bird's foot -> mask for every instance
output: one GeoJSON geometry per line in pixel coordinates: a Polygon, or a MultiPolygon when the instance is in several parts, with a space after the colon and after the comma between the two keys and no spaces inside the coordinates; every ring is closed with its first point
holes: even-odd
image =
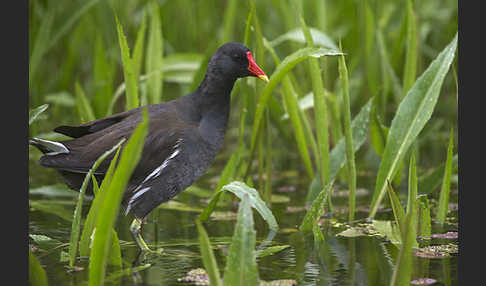
{"type": "Polygon", "coordinates": [[[142,253],[146,253],[153,254],[161,255],[163,252],[163,248],[158,248],[155,250],[150,249],[149,247],[143,248],[141,246],[141,249],[142,253]]]}
{"type": "Polygon", "coordinates": [[[141,229],[142,219],[136,219],[138,218],[134,219],[130,227],[130,230],[135,241],[138,246],[144,255],[145,257],[145,254],[155,254],[159,255],[163,253],[163,248],[159,248],[155,250],[150,249],[149,247],[141,235],[141,229]]]}

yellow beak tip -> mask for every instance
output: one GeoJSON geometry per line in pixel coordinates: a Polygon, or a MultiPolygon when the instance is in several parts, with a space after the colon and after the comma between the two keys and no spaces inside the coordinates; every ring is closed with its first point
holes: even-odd
{"type": "Polygon", "coordinates": [[[265,75],[258,75],[258,79],[259,78],[264,81],[267,82],[269,82],[269,80],[267,76],[265,75]]]}

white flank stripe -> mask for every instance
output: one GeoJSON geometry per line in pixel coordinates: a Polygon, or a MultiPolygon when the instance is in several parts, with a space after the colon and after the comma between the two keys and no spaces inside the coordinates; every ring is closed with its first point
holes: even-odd
{"type": "Polygon", "coordinates": [[[173,147],[174,151],[169,157],[164,160],[162,164],[151,172],[142,182],[135,190],[135,194],[130,198],[126,211],[125,212],[125,216],[129,212],[132,206],[132,205],[135,201],[139,197],[144,193],[151,189],[149,188],[151,187],[147,187],[140,189],[143,185],[145,183],[151,179],[156,177],[160,175],[163,169],[169,164],[170,160],[171,160],[177,156],[180,152],[180,151],[179,147],[183,140],[181,138],[176,141],[176,143],[173,147]]]}
{"type": "Polygon", "coordinates": [[[131,198],[129,201],[127,208],[126,212],[125,210],[125,216],[129,212],[134,201],[143,194],[149,190],[150,190],[150,187],[147,187],[137,191],[136,192],[131,198]]]}

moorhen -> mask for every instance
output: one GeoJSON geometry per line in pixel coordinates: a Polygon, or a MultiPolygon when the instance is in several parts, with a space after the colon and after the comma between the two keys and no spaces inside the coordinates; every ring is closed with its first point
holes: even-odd
{"type": "MultiPolygon", "coordinates": [[[[151,251],[141,236],[141,225],[146,215],[160,204],[171,199],[195,182],[208,168],[221,147],[226,129],[230,110],[230,94],[236,80],[243,77],[254,76],[268,82],[268,78],[256,63],[248,47],[239,43],[232,42],[222,45],[211,57],[203,81],[194,92],[170,101],[147,106],[149,118],[149,131],[146,137],[141,157],[130,178],[123,196],[122,204],[125,210],[125,214],[132,213],[135,217],[130,227],[130,231],[141,250],[151,251]]],[[[57,170],[71,189],[79,190],[86,174],[99,156],[111,148],[123,138],[128,138],[141,120],[142,106],[77,126],[59,126],[53,130],[75,139],[57,142],[34,138],[28,142],[45,154],[39,160],[40,165],[57,170]]],[[[113,155],[103,161],[94,174],[98,182],[102,181],[113,155]]],[[[92,194],[92,182],[86,190],[86,194],[92,194]]]]}

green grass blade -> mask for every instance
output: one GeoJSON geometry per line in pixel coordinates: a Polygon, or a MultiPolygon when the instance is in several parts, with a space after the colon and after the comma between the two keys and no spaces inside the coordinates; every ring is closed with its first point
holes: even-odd
{"type": "Polygon", "coordinates": [[[76,106],[77,111],[81,122],[87,122],[92,121],[96,119],[94,112],[89,101],[79,83],[80,82],[76,82],[75,84],[76,106]]]}
{"type": "Polygon", "coordinates": [[[36,37],[34,43],[29,59],[29,88],[36,78],[37,71],[40,63],[44,55],[48,50],[49,42],[51,39],[51,32],[55,16],[55,9],[49,9],[45,16],[43,17],[36,37]]]}
{"type": "Polygon", "coordinates": [[[130,53],[127,41],[122,28],[121,24],[119,22],[118,17],[115,13],[115,18],[116,22],[118,38],[120,48],[123,67],[124,77],[126,88],[126,103],[125,110],[127,110],[139,107],[138,90],[138,86],[137,84],[138,80],[135,76],[135,70],[133,60],[130,56],[130,53]]]}
{"type": "Polygon", "coordinates": [[[117,268],[122,268],[122,262],[121,251],[118,236],[115,230],[112,227],[112,231],[111,246],[109,252],[108,261],[107,263],[117,268]]]}
{"type": "Polygon", "coordinates": [[[314,218],[312,224],[312,229],[314,241],[315,244],[319,243],[325,240],[324,235],[323,235],[319,225],[318,223],[318,219],[314,218]]]}
{"type": "MultiPolygon", "coordinates": [[[[316,142],[313,135],[311,126],[304,110],[300,103],[297,103],[297,93],[289,76],[285,76],[282,80],[282,95],[283,103],[288,111],[287,115],[291,120],[292,126],[294,126],[295,138],[299,151],[299,153],[304,163],[307,172],[311,179],[314,175],[312,165],[307,147],[310,145],[314,154],[318,157],[319,156],[316,142]],[[290,112],[292,112],[292,117],[290,116],[290,112]]],[[[274,49],[269,44],[264,38],[264,46],[269,51],[277,67],[281,63],[274,49]]],[[[268,103],[270,114],[280,114],[277,109],[278,107],[274,98],[270,96],[268,103]]],[[[282,133],[286,131],[286,126],[282,126],[281,116],[277,116],[276,124],[278,128],[282,133]]]]}
{"type": "Polygon", "coordinates": [[[417,236],[429,238],[431,235],[431,226],[430,205],[428,199],[426,195],[419,195],[417,201],[418,199],[417,205],[418,203],[418,215],[419,215],[417,231],[417,236]]]}
{"type": "Polygon", "coordinates": [[[111,245],[112,230],[126,185],[141,156],[144,141],[148,131],[148,112],[144,108],[142,121],[133,132],[124,148],[118,165],[114,173],[113,178],[106,192],[106,196],[102,207],[98,214],[95,233],[92,246],[89,264],[89,286],[102,285],[105,277],[105,272],[108,252],[111,245]]]}
{"type": "Polygon", "coordinates": [[[222,42],[224,43],[232,41],[236,40],[235,39],[233,35],[234,27],[236,22],[236,18],[238,14],[238,1],[236,0],[228,0],[230,1],[226,1],[227,5],[224,11],[223,24],[223,33],[222,42]]]}
{"type": "MultiPolygon", "coordinates": [[[[395,98],[401,98],[402,87],[398,78],[394,70],[390,61],[384,38],[382,30],[378,30],[376,35],[379,54],[380,56],[383,78],[384,91],[386,92],[387,88],[388,80],[390,80],[393,93],[395,96],[395,98]]],[[[383,95],[379,103],[380,113],[383,117],[386,109],[386,105],[387,101],[386,97],[386,93],[379,93],[383,95]]]]}
{"type": "Polygon", "coordinates": [[[353,139],[351,123],[351,111],[349,95],[349,86],[348,73],[345,61],[344,55],[339,56],[339,71],[340,79],[342,83],[343,94],[344,122],[344,131],[346,147],[346,153],[348,176],[348,184],[350,189],[349,204],[349,210],[348,221],[353,221],[355,212],[356,202],[356,173],[355,160],[353,146],[354,146],[353,139]]]}
{"type": "Polygon", "coordinates": [[[225,166],[220,176],[217,187],[215,188],[215,192],[218,192],[223,186],[227,184],[233,179],[237,169],[237,166],[239,162],[242,151],[242,150],[238,149],[237,151],[232,154],[228,162],[225,166]]]}
{"type": "Polygon", "coordinates": [[[213,252],[208,235],[204,227],[200,221],[196,218],[196,223],[198,234],[200,249],[204,267],[208,274],[209,280],[211,285],[222,286],[223,284],[220,277],[220,274],[216,259],[213,252]]]}
{"type": "Polygon", "coordinates": [[[416,198],[418,194],[417,184],[418,184],[417,174],[416,169],[416,165],[414,152],[412,152],[409,165],[409,175],[408,188],[407,207],[407,211],[412,208],[412,204],[416,198]]]}
{"type": "Polygon", "coordinates": [[[29,110],[29,125],[30,125],[37,119],[39,115],[47,109],[49,105],[48,104],[44,104],[42,105],[37,107],[33,109],[29,110]]]}
{"type": "MultiPolygon", "coordinates": [[[[368,136],[368,131],[370,119],[370,112],[373,98],[368,101],[368,103],[363,106],[359,113],[356,115],[351,124],[352,131],[353,137],[353,148],[354,152],[360,149],[363,144],[368,136]]],[[[330,176],[331,180],[335,179],[338,173],[344,165],[346,161],[345,139],[341,138],[331,151],[330,154],[330,176]]],[[[322,188],[322,184],[320,182],[316,182],[320,186],[312,189],[317,191],[315,192],[309,191],[306,198],[306,202],[312,202],[322,188]]]]}
{"type": "Polygon", "coordinates": [[[69,246],[69,266],[70,268],[74,267],[75,258],[78,250],[80,230],[82,207],[84,195],[87,187],[92,176],[101,163],[111,154],[118,148],[119,148],[124,141],[124,138],[112,148],[101,155],[95,162],[91,168],[86,175],[82,185],[80,189],[76,206],[74,213],[69,246]]]}
{"type": "MultiPolygon", "coordinates": [[[[429,194],[436,190],[440,186],[442,182],[446,166],[446,162],[445,162],[431,172],[423,175],[419,179],[419,189],[420,193],[425,194],[429,194]]],[[[458,154],[455,154],[452,159],[452,173],[457,172],[458,166],[458,154]]]]}
{"type": "MultiPolygon", "coordinates": [[[[269,128],[267,115],[270,104],[269,106],[268,104],[264,111],[265,120],[263,122],[263,128],[260,129],[260,135],[258,141],[258,175],[259,181],[258,185],[263,197],[264,189],[264,184],[263,178],[265,171],[265,163],[264,138],[265,130],[269,128]]],[[[263,61],[265,52],[262,33],[261,29],[257,15],[252,18],[255,35],[254,40],[255,51],[254,55],[256,60],[262,59],[259,64],[262,69],[265,70],[265,62],[263,61]]],[[[255,93],[250,93],[250,102],[252,99],[256,99],[256,95],[261,94],[265,84],[263,81],[257,80],[254,86],[255,93]]]]}
{"type": "MultiPolygon", "coordinates": [[[[353,150],[355,153],[360,148],[365,141],[368,135],[368,131],[370,118],[370,112],[372,103],[372,99],[370,99],[367,104],[362,107],[360,111],[355,117],[351,123],[351,132],[352,136],[353,150]]],[[[346,150],[346,145],[345,138],[341,138],[330,152],[330,177],[333,181],[339,171],[344,165],[347,159],[346,150]]]]}
{"type": "Polygon", "coordinates": [[[156,1],[152,1],[151,6],[150,24],[145,67],[147,75],[153,72],[157,72],[147,80],[147,88],[149,103],[153,104],[162,102],[162,85],[163,81],[161,69],[162,68],[163,50],[163,45],[162,28],[160,18],[160,12],[159,7],[156,1]]]}
{"type": "Polygon", "coordinates": [[[198,219],[202,222],[206,222],[210,217],[211,213],[213,212],[216,207],[217,203],[222,195],[224,194],[225,190],[221,190],[217,192],[211,197],[211,198],[207,206],[200,215],[198,219]]]}
{"type": "Polygon", "coordinates": [[[363,92],[370,94],[371,96],[378,94],[378,90],[379,82],[378,84],[377,51],[375,48],[376,36],[375,38],[376,24],[375,15],[373,5],[370,0],[361,1],[361,18],[360,39],[362,42],[364,47],[361,54],[363,63],[365,70],[363,74],[363,82],[366,86],[363,85],[363,92]]]}
{"type": "MultiPolygon", "coordinates": [[[[95,197],[92,203],[84,223],[83,230],[81,234],[79,245],[79,252],[81,256],[89,256],[89,246],[91,242],[91,236],[95,227],[97,216],[100,209],[103,204],[104,199],[106,195],[106,191],[105,191],[110,184],[117,163],[121,145],[119,145],[115,154],[111,162],[99,189],[95,193],[95,197]]],[[[94,186],[98,184],[93,181],[94,186]]]]}
{"type": "MultiPolygon", "coordinates": [[[[343,124],[341,119],[342,97],[337,96],[331,92],[325,89],[326,102],[329,107],[329,112],[330,118],[329,116],[330,122],[329,120],[331,139],[332,137],[332,142],[338,142],[343,136],[343,124]]],[[[324,70],[326,69],[324,66],[324,70]]]]}
{"type": "Polygon", "coordinates": [[[77,21],[82,18],[83,15],[93,6],[99,2],[99,0],[92,0],[87,2],[85,1],[81,2],[80,6],[82,6],[75,9],[75,13],[72,14],[64,24],[59,25],[61,28],[51,37],[53,38],[49,40],[49,44],[48,49],[55,47],[58,43],[57,43],[63,36],[67,34],[77,21]]]}
{"type": "Polygon", "coordinates": [[[48,284],[47,276],[45,271],[40,264],[36,257],[29,248],[29,271],[28,269],[29,284],[33,286],[47,286],[48,284]]]}
{"type": "MultiPolygon", "coordinates": [[[[408,232],[404,241],[400,246],[399,254],[396,265],[393,272],[392,279],[390,285],[393,286],[409,285],[411,280],[412,273],[413,267],[412,252],[413,232],[408,232]]],[[[407,217],[407,226],[411,227],[413,223],[413,217],[416,215],[410,214],[407,217]]]]}
{"type": "Polygon", "coordinates": [[[370,116],[370,130],[371,140],[376,153],[380,156],[382,156],[386,143],[386,139],[388,134],[389,128],[383,125],[380,119],[379,114],[379,107],[378,98],[375,98],[372,108],[370,116]]]}
{"type": "Polygon", "coordinates": [[[267,205],[271,205],[272,195],[272,172],[273,168],[272,163],[272,147],[273,149],[272,141],[272,137],[270,127],[270,117],[269,112],[266,112],[266,123],[267,127],[265,130],[266,132],[265,137],[265,150],[266,148],[265,157],[265,173],[266,177],[264,187],[263,198],[267,205]]]}
{"type": "Polygon", "coordinates": [[[403,85],[402,96],[404,97],[408,92],[415,82],[417,66],[417,53],[418,49],[417,30],[414,10],[413,7],[413,0],[407,0],[406,8],[407,14],[407,38],[406,53],[404,69],[403,76],[403,85]]]}
{"type": "MultiPolygon", "coordinates": [[[[406,235],[408,235],[413,239],[412,243],[413,247],[417,247],[416,235],[417,231],[416,228],[417,224],[416,219],[417,221],[417,207],[418,183],[416,167],[415,153],[413,150],[412,152],[409,164],[409,169],[408,192],[407,209],[406,211],[408,216],[408,212],[412,212],[416,213],[413,216],[414,219],[411,224],[408,228],[406,235]]],[[[405,234],[402,233],[403,238],[405,234]]]]}
{"type": "Polygon", "coordinates": [[[227,258],[227,262],[224,274],[224,285],[244,286],[245,285],[258,285],[260,284],[256,259],[256,253],[255,249],[256,241],[256,235],[251,207],[250,198],[249,194],[245,193],[243,195],[239,206],[236,227],[234,232],[232,241],[227,258]]]}
{"type": "Polygon", "coordinates": [[[404,56],[405,45],[406,45],[408,22],[407,24],[408,17],[404,16],[401,21],[399,30],[397,31],[398,35],[395,36],[395,38],[393,46],[391,50],[391,62],[394,69],[395,70],[397,70],[405,65],[404,60],[405,54],[404,56]]]}
{"type": "Polygon", "coordinates": [[[284,85],[283,92],[283,99],[284,103],[287,107],[287,109],[294,133],[300,155],[302,159],[307,173],[310,178],[314,178],[314,173],[310,157],[307,146],[308,145],[304,131],[304,129],[299,110],[299,107],[295,93],[292,92],[289,85],[290,81],[287,79],[285,79],[286,84],[284,85]]]}
{"type": "Polygon", "coordinates": [[[114,87],[113,86],[114,74],[115,74],[112,62],[109,62],[108,60],[103,42],[103,37],[99,34],[97,34],[95,45],[94,57],[93,72],[93,77],[95,89],[93,100],[93,105],[95,113],[96,118],[101,118],[105,116],[107,112],[113,92],[114,87]]]}
{"type": "MultiPolygon", "coordinates": [[[[263,117],[263,111],[267,104],[268,99],[273,91],[288,72],[300,62],[310,57],[318,58],[324,56],[340,55],[340,52],[323,48],[310,48],[303,48],[286,57],[276,69],[270,78],[270,80],[265,87],[262,94],[259,99],[256,108],[252,131],[250,148],[250,152],[255,149],[257,136],[263,117]]],[[[251,164],[247,166],[249,169],[251,164]]]]}
{"type": "Polygon", "coordinates": [[[436,220],[440,223],[444,223],[447,216],[450,190],[450,182],[452,170],[453,145],[453,129],[451,129],[449,143],[448,147],[447,154],[445,169],[439,199],[439,203],[436,216],[436,220]]]}
{"type": "Polygon", "coordinates": [[[93,187],[93,193],[95,197],[98,194],[99,190],[99,185],[96,179],[94,174],[92,174],[91,179],[92,179],[93,187]]]}
{"type": "Polygon", "coordinates": [[[299,231],[308,232],[312,231],[314,221],[318,221],[322,215],[324,211],[324,207],[326,202],[327,202],[327,198],[330,192],[333,185],[334,181],[329,182],[320,192],[315,199],[314,199],[310,208],[307,212],[299,227],[299,231]]]}
{"type": "Polygon", "coordinates": [[[252,25],[251,24],[256,11],[256,1],[252,0],[250,0],[251,4],[250,11],[248,15],[246,24],[245,31],[244,39],[243,43],[247,46],[249,45],[251,30],[252,25]]]}
{"type": "Polygon", "coordinates": [[[140,76],[143,60],[143,56],[145,40],[146,28],[146,14],[145,12],[143,17],[141,25],[137,33],[137,37],[135,43],[133,51],[132,59],[134,72],[134,76],[138,81],[140,76]]]}
{"type": "Polygon", "coordinates": [[[397,285],[409,285],[410,283],[413,268],[412,249],[415,242],[416,245],[415,234],[415,228],[414,226],[416,218],[416,208],[412,208],[414,209],[407,210],[406,223],[404,233],[402,237],[402,242],[397,260],[390,285],[394,286],[397,285]]]}
{"type": "Polygon", "coordinates": [[[399,226],[400,232],[403,236],[405,230],[406,220],[406,213],[403,207],[400,202],[399,198],[396,194],[390,182],[388,181],[387,180],[388,192],[393,212],[395,219],[396,224],[399,226]]]}
{"type": "MultiPolygon", "coordinates": [[[[330,178],[329,170],[330,166],[329,159],[329,145],[327,105],[326,103],[325,92],[318,59],[310,58],[308,62],[308,67],[311,78],[314,100],[314,115],[319,157],[319,161],[318,165],[320,170],[320,175],[322,184],[325,185],[329,182],[330,178]]],[[[308,47],[314,47],[314,42],[311,33],[302,16],[300,16],[300,24],[305,37],[306,41],[308,47]]]]}
{"type": "Polygon", "coordinates": [[[373,196],[369,217],[373,218],[384,195],[386,186],[386,180],[391,180],[397,171],[406,152],[430,118],[435,107],[444,78],[454,57],[457,45],[457,33],[452,41],[437,57],[417,80],[407,95],[402,101],[399,106],[390,128],[382,160],[378,172],[375,190],[373,196]]]}

